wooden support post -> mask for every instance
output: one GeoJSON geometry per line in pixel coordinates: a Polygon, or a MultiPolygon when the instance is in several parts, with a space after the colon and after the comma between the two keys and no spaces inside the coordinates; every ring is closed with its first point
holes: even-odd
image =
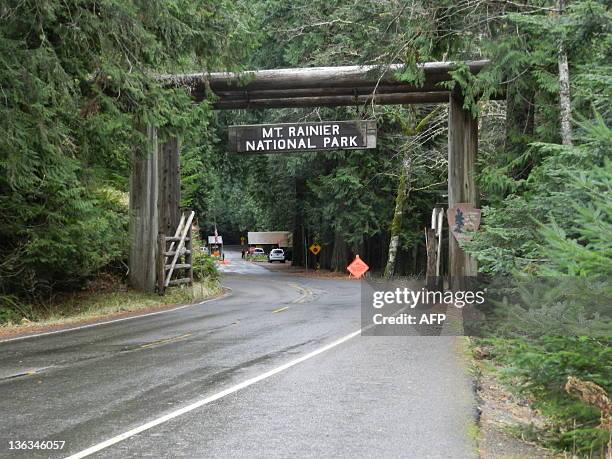
{"type": "Polygon", "coordinates": [[[441,272],[441,268],[443,233],[443,221],[444,213],[443,209],[439,209],[437,227],[437,245],[436,268],[436,275],[438,278],[439,285],[441,290],[443,289],[443,277],[441,272]]]}
{"type": "Polygon", "coordinates": [[[149,125],[145,130],[147,141],[144,151],[134,151],[132,158],[132,169],[130,179],[129,208],[129,236],[130,240],[129,259],[129,281],[132,287],[141,291],[154,292],[156,283],[156,267],[158,220],[158,166],[157,133],[156,128],[149,125]]]}
{"type": "Polygon", "coordinates": [[[165,263],[166,241],[165,234],[160,232],[158,236],[158,245],[157,268],[157,290],[158,294],[163,295],[165,292],[165,263]]]}
{"type": "Polygon", "coordinates": [[[180,172],[180,140],[176,137],[170,139],[159,145],[159,194],[158,198],[159,226],[160,231],[170,235],[176,231],[181,217],[180,206],[181,191],[180,172]]]}
{"type": "Polygon", "coordinates": [[[436,273],[437,257],[437,240],[435,230],[431,228],[425,228],[426,248],[427,255],[426,276],[426,290],[433,291],[439,290],[438,282],[436,273]]]}
{"type": "MultiPolygon", "coordinates": [[[[463,97],[456,89],[450,94],[449,107],[448,136],[449,149],[448,164],[448,202],[449,208],[458,203],[470,203],[477,207],[479,206],[479,196],[475,179],[476,171],[475,166],[478,144],[478,120],[472,116],[470,112],[463,108],[463,97]]],[[[460,290],[465,288],[468,280],[465,278],[476,276],[478,271],[477,262],[474,257],[464,252],[459,246],[453,235],[449,231],[449,287],[453,290],[460,290]]]]}
{"type": "Polygon", "coordinates": [[[185,263],[189,265],[188,270],[187,277],[191,279],[191,283],[193,286],[193,263],[192,265],[193,259],[193,235],[192,226],[190,225],[188,232],[188,239],[186,242],[185,263]]]}

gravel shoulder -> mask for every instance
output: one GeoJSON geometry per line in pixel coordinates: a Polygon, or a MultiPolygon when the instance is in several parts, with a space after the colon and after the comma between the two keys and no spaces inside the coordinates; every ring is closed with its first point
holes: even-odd
{"type": "Polygon", "coordinates": [[[489,370],[480,365],[478,369],[478,375],[476,387],[480,411],[480,418],[479,422],[480,432],[479,445],[480,457],[484,459],[542,459],[563,458],[564,456],[512,435],[511,430],[519,426],[531,424],[542,427],[546,421],[528,406],[527,401],[516,397],[509,393],[489,370]]]}

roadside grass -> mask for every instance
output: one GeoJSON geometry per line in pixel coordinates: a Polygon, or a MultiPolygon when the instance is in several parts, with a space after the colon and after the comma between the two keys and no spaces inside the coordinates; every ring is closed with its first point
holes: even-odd
{"type": "Polygon", "coordinates": [[[478,424],[475,420],[473,420],[468,423],[467,428],[467,435],[468,437],[473,443],[475,446],[477,452],[478,449],[478,444],[481,434],[480,428],[478,424]]]}
{"type": "Polygon", "coordinates": [[[155,293],[144,293],[129,289],[123,285],[117,286],[110,291],[84,291],[63,295],[48,302],[35,304],[19,304],[19,310],[22,316],[21,320],[10,320],[0,325],[0,334],[28,332],[33,329],[85,322],[92,322],[98,319],[116,316],[126,315],[132,312],[153,311],[167,306],[191,303],[215,296],[221,293],[222,289],[218,280],[205,279],[191,286],[183,285],[167,289],[165,295],[161,296],[155,293]]]}
{"type": "Polygon", "coordinates": [[[526,443],[538,445],[549,449],[549,455],[564,454],[574,458],[605,458],[611,449],[610,433],[597,424],[603,423],[604,413],[597,409],[593,401],[568,392],[565,385],[569,374],[598,382],[602,392],[610,388],[609,370],[602,355],[611,348],[604,341],[587,338],[545,337],[539,342],[530,342],[525,339],[479,338],[471,339],[471,348],[475,364],[481,373],[481,379],[493,380],[498,388],[484,391],[503,400],[506,414],[513,414],[513,422],[504,426],[502,430],[509,435],[526,443]]]}
{"type": "Polygon", "coordinates": [[[266,262],[269,260],[268,259],[267,255],[247,255],[247,261],[258,262],[266,262]]]}
{"type": "MultiPolygon", "coordinates": [[[[457,354],[463,361],[474,386],[478,387],[481,371],[473,352],[473,343],[470,337],[464,336],[456,340],[456,346],[457,354]]],[[[479,451],[482,432],[480,426],[480,417],[479,413],[476,417],[468,422],[466,429],[466,433],[468,437],[472,442],[477,454],[479,451]]]]}

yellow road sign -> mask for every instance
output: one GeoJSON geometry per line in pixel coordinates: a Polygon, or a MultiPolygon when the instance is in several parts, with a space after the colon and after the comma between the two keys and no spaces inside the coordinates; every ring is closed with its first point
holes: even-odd
{"type": "Polygon", "coordinates": [[[321,250],[321,246],[317,243],[313,243],[309,248],[310,251],[315,255],[317,255],[321,250]]]}

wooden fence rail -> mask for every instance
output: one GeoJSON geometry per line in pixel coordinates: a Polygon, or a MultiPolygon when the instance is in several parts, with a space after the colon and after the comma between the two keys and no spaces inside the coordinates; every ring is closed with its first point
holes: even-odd
{"type": "Polygon", "coordinates": [[[163,233],[159,233],[158,238],[158,250],[157,279],[158,293],[163,294],[168,286],[182,284],[193,284],[192,247],[192,225],[195,213],[191,211],[183,213],[178,226],[175,232],[174,236],[167,236],[163,233]],[[186,277],[172,279],[173,274],[178,270],[187,270],[186,277]],[[185,259],[180,262],[181,257],[185,259]]]}

